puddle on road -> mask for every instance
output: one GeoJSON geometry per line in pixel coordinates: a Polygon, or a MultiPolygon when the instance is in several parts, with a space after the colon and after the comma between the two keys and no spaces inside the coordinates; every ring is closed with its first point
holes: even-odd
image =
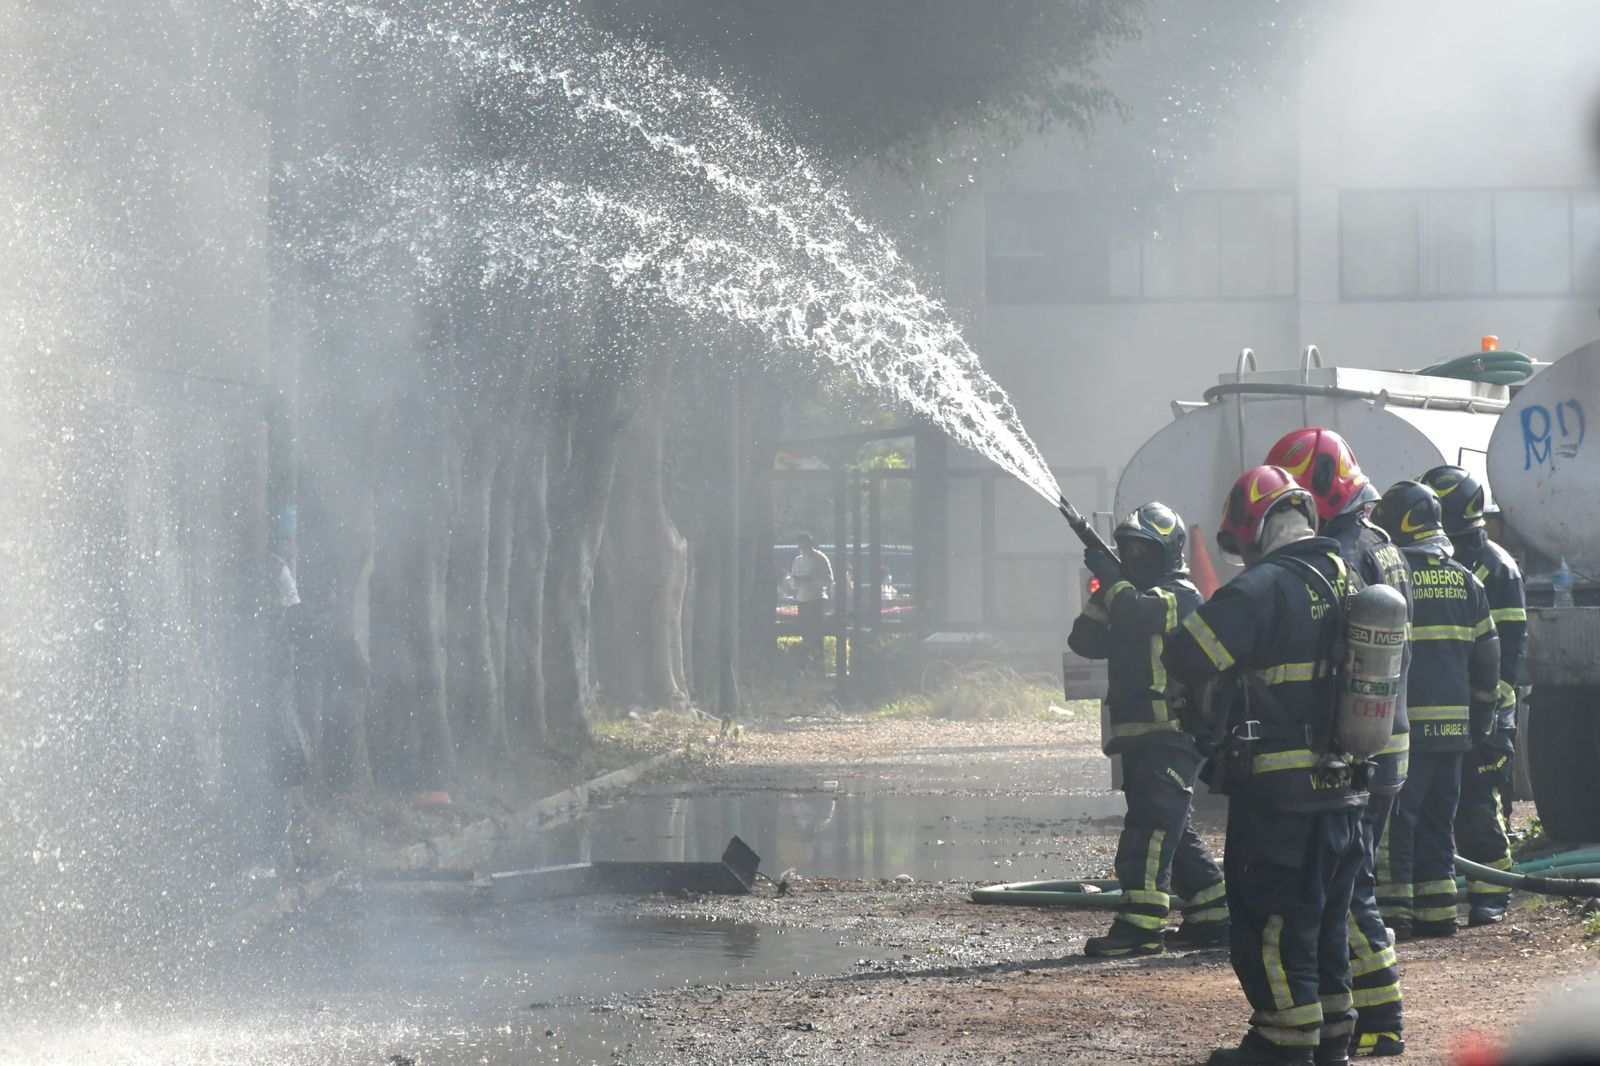
{"type": "Polygon", "coordinates": [[[749,790],[725,793],[690,788],[647,791],[571,825],[552,829],[526,846],[509,851],[497,861],[505,869],[594,860],[716,860],[731,836],[740,835],[761,857],[761,871],[773,876],[792,868],[803,876],[848,879],[891,879],[904,874],[920,880],[1024,880],[1058,878],[1081,874],[1090,837],[1102,844],[1117,830],[1125,808],[1121,794],[1109,791],[1069,795],[932,795],[877,793],[855,782],[815,781],[793,790],[749,790]]]}
{"type": "Polygon", "coordinates": [[[840,945],[835,934],[747,923],[667,917],[598,917],[578,914],[572,905],[488,906],[457,890],[384,890],[335,902],[227,964],[231,977],[215,975],[178,1005],[126,1007],[87,1024],[18,1026],[0,1046],[0,1063],[153,1066],[340,1066],[413,1062],[418,1066],[518,1063],[610,1063],[641,1055],[654,1047],[637,1015],[594,1002],[623,994],[693,985],[761,982],[849,970],[860,952],[840,945]]]}

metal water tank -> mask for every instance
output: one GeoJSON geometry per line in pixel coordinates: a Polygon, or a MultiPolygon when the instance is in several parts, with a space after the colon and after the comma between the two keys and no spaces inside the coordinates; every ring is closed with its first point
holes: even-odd
{"type": "Polygon", "coordinates": [[[1491,432],[1509,397],[1504,386],[1404,373],[1322,366],[1316,348],[1308,347],[1298,370],[1259,371],[1250,350],[1242,351],[1236,372],[1221,377],[1200,403],[1174,402],[1175,419],[1146,442],[1127,464],[1116,488],[1117,515],[1156,498],[1178,510],[1192,529],[1201,529],[1214,562],[1220,567],[1214,537],[1229,488],[1244,470],[1262,463],[1269,449],[1287,432],[1310,425],[1334,429],[1348,439],[1363,470],[1379,490],[1442,463],[1460,464],[1482,475],[1491,432]]]}
{"type": "Polygon", "coordinates": [[[1488,474],[1503,520],[1519,541],[1552,563],[1564,557],[1579,574],[1600,575],[1600,341],[1572,352],[1544,369],[1513,398],[1489,442],[1488,474]],[[1596,418],[1596,442],[1588,443],[1588,418],[1596,418]]]}

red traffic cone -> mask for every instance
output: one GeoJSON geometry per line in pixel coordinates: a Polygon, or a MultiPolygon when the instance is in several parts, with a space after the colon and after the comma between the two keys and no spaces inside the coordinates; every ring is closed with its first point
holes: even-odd
{"type": "Polygon", "coordinates": [[[1203,530],[1198,526],[1193,528],[1191,538],[1192,550],[1191,575],[1196,586],[1202,595],[1209,600],[1221,586],[1207,549],[1203,530]]]}

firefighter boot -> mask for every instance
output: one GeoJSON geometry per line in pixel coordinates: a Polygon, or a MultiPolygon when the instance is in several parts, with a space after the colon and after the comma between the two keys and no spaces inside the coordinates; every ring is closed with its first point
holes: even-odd
{"type": "Polygon", "coordinates": [[[1350,1049],[1350,1035],[1347,1030],[1344,1035],[1337,1037],[1324,1037],[1315,1050],[1313,1056],[1314,1066],[1348,1066],[1350,1049]]]}
{"type": "Polygon", "coordinates": [[[1507,909],[1506,904],[1502,902],[1490,903],[1475,902],[1469,907],[1468,928],[1475,928],[1487,925],[1499,924],[1504,919],[1507,909]]]}
{"type": "Polygon", "coordinates": [[[1350,1050],[1353,1055],[1359,1057],[1384,1057],[1399,1056],[1405,1052],[1405,1042],[1401,1033],[1395,1032],[1376,1031],[1357,1034],[1350,1050]]]}
{"type": "Polygon", "coordinates": [[[1415,938],[1444,938],[1456,936],[1459,926],[1454,918],[1446,920],[1428,921],[1413,920],[1411,932],[1415,938]]]}
{"type": "Polygon", "coordinates": [[[1227,919],[1217,921],[1203,921],[1185,920],[1175,931],[1168,935],[1168,943],[1174,948],[1191,950],[1227,946],[1229,942],[1230,925],[1227,919]]]}
{"type": "Polygon", "coordinates": [[[1213,1050],[1204,1066],[1312,1066],[1314,1059],[1313,1049],[1309,1047],[1297,1048],[1285,1048],[1276,1046],[1252,1033],[1245,1036],[1238,1047],[1213,1050]]]}
{"type": "Polygon", "coordinates": [[[1113,921],[1110,930],[1103,936],[1091,937],[1086,940],[1084,950],[1086,956],[1100,958],[1121,958],[1161,954],[1164,950],[1164,934],[1162,930],[1142,930],[1124,921],[1113,921]]]}

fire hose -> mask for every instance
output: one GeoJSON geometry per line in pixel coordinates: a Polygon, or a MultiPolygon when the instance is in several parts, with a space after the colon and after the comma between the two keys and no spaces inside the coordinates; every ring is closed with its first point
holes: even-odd
{"type": "Polygon", "coordinates": [[[1463,356],[1432,365],[1416,372],[1420,375],[1461,379],[1489,384],[1514,385],[1527,381],[1532,375],[1534,368],[1531,358],[1521,353],[1509,350],[1491,350],[1463,356]]]}
{"type": "MultiPolygon", "coordinates": [[[[1458,896],[1464,900],[1467,879],[1532,893],[1577,898],[1600,898],[1600,848],[1589,847],[1519,863],[1509,870],[1494,869],[1456,856],[1458,896]]],[[[970,897],[973,903],[1024,906],[1082,908],[1116,908],[1122,901],[1119,881],[1108,879],[1035,880],[973,889],[970,897]]],[[[1184,902],[1174,895],[1171,907],[1180,909],[1184,902]]]]}

